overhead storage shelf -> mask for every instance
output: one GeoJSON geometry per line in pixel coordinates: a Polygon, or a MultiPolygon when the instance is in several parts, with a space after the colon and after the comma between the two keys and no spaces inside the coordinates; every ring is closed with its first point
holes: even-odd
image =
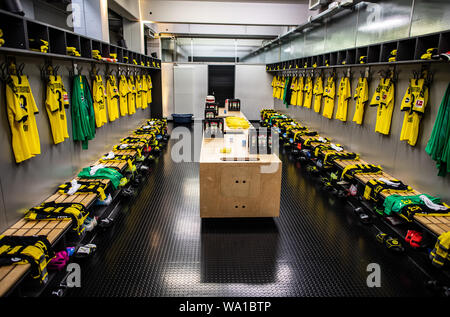
{"type": "Polygon", "coordinates": [[[3,31],[5,43],[0,49],[0,53],[6,54],[23,55],[44,56],[57,59],[70,60],[74,60],[122,65],[155,69],[161,69],[161,60],[122,48],[112,44],[94,39],[72,32],[14,14],[6,11],[0,10],[0,27],[3,31]],[[111,62],[94,59],[92,54],[92,50],[99,50],[101,57],[112,58],[110,54],[117,54],[117,62],[111,62]],[[48,51],[44,52],[32,50],[33,46],[37,46],[36,42],[41,40],[48,42],[48,51]],[[74,47],[81,56],[72,56],[67,54],[67,47],[74,47]],[[133,64],[135,60],[137,64],[133,64]]]}
{"type": "Polygon", "coordinates": [[[433,48],[437,49],[438,54],[444,53],[450,51],[450,31],[436,33],[415,37],[386,42],[343,50],[312,56],[269,64],[265,65],[268,72],[273,72],[299,68],[304,69],[311,69],[315,63],[316,68],[322,69],[328,67],[346,67],[403,64],[441,62],[437,60],[421,59],[421,56],[426,53],[428,49],[433,48]],[[392,50],[396,50],[396,61],[389,62],[392,50]],[[361,57],[365,57],[365,63],[360,63],[361,57]]]}

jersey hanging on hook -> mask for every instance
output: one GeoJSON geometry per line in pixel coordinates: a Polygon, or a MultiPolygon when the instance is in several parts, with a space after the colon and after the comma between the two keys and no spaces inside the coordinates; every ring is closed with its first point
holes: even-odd
{"type": "Polygon", "coordinates": [[[148,87],[147,96],[147,104],[151,104],[152,102],[152,87],[153,89],[151,77],[148,73],[147,78],[147,89],[148,87]]]}
{"type": "Polygon", "coordinates": [[[314,97],[314,105],[313,107],[315,112],[318,113],[319,113],[321,108],[321,104],[323,93],[323,79],[321,74],[316,80],[313,91],[314,97]]]}
{"type": "Polygon", "coordinates": [[[357,124],[361,125],[363,121],[365,106],[368,101],[369,98],[368,93],[368,83],[367,78],[366,78],[362,76],[358,79],[358,83],[355,92],[354,96],[355,104],[355,112],[352,121],[357,123],[357,124]]]}
{"type": "Polygon", "coordinates": [[[35,156],[41,153],[39,136],[35,116],[39,112],[35,102],[27,76],[15,74],[8,77],[6,87],[6,96],[7,114],[12,134],[12,146],[16,162],[19,163],[35,156]]]}
{"type": "Polygon", "coordinates": [[[128,85],[129,89],[128,98],[128,114],[131,115],[135,113],[136,111],[136,92],[137,94],[134,77],[133,75],[130,75],[128,79],[128,85]]]}
{"type": "Polygon", "coordinates": [[[69,107],[69,99],[68,94],[65,88],[60,76],[50,75],[47,82],[46,97],[46,108],[50,123],[54,144],[58,144],[62,142],[67,138],[69,138],[67,126],[67,120],[66,113],[65,109],[69,107]]]}
{"type": "Polygon", "coordinates": [[[385,135],[389,135],[390,131],[391,124],[394,106],[394,91],[395,89],[393,80],[390,78],[385,78],[381,78],[378,86],[374,94],[370,103],[370,107],[377,107],[377,116],[375,128],[375,132],[377,132],[385,135]]]}
{"type": "Polygon", "coordinates": [[[71,102],[72,133],[74,141],[81,141],[83,150],[88,148],[88,141],[93,139],[95,136],[95,112],[93,106],[93,101],[88,82],[85,76],[80,75],[76,75],[73,79],[71,102]]]}
{"type": "Polygon", "coordinates": [[[93,103],[95,115],[96,128],[102,127],[107,122],[106,105],[106,92],[102,77],[101,75],[96,75],[93,84],[93,103]]]}
{"type": "Polygon", "coordinates": [[[121,76],[120,74],[119,88],[118,86],[119,92],[119,100],[120,116],[124,116],[128,114],[128,95],[130,91],[127,79],[123,73],[121,76]]]}
{"type": "Polygon", "coordinates": [[[415,146],[418,138],[420,122],[425,110],[428,100],[428,87],[425,82],[425,78],[416,79],[412,78],[410,82],[409,86],[402,100],[401,111],[404,112],[404,118],[400,138],[401,141],[407,141],[410,146],[415,146]]]}
{"type": "Polygon", "coordinates": [[[322,115],[327,118],[330,119],[332,118],[334,110],[335,96],[335,79],[334,75],[330,75],[327,80],[326,86],[325,87],[323,96],[324,100],[324,104],[323,111],[322,115]]]}
{"type": "Polygon", "coordinates": [[[297,103],[297,95],[298,91],[297,89],[298,77],[296,76],[294,77],[293,78],[290,87],[291,93],[290,104],[295,106],[297,103]]]}
{"type": "Polygon", "coordinates": [[[276,98],[277,92],[278,85],[277,87],[278,80],[278,76],[274,75],[271,83],[272,89],[272,94],[273,98],[276,98]]]}
{"type": "Polygon", "coordinates": [[[136,96],[136,107],[137,109],[141,109],[142,107],[143,87],[141,75],[137,75],[135,78],[136,96]]]}
{"type": "Polygon", "coordinates": [[[313,82],[311,77],[309,76],[307,76],[303,91],[304,92],[304,96],[303,107],[310,108],[311,108],[312,99],[313,87],[313,82]]]}
{"type": "Polygon", "coordinates": [[[301,75],[298,77],[297,84],[297,89],[296,104],[297,106],[301,106],[303,105],[304,87],[304,77],[305,76],[301,75]]]}
{"type": "Polygon", "coordinates": [[[107,85],[106,89],[107,91],[107,107],[108,111],[109,121],[114,121],[119,118],[119,92],[117,87],[116,78],[114,75],[109,75],[107,81],[107,85]]]}
{"type": "Polygon", "coordinates": [[[340,82],[339,86],[338,95],[338,100],[337,109],[336,113],[335,118],[341,121],[345,122],[347,121],[348,107],[348,102],[350,98],[351,100],[351,92],[350,81],[349,77],[343,77],[340,82]]]}
{"type": "Polygon", "coordinates": [[[141,108],[145,110],[148,106],[148,94],[147,96],[148,90],[148,82],[147,75],[143,74],[141,75],[142,89],[142,90],[141,108]]]}

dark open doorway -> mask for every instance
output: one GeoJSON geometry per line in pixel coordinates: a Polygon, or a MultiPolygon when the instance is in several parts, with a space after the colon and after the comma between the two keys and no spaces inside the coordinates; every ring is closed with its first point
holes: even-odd
{"type": "Polygon", "coordinates": [[[225,99],[234,99],[235,73],[235,65],[208,65],[208,95],[214,95],[216,100],[219,104],[222,108],[225,104],[225,99]]]}

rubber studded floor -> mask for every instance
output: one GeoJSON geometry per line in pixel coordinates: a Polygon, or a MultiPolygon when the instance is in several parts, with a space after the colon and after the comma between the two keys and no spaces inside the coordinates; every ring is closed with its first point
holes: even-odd
{"type": "MultiPolygon", "coordinates": [[[[171,158],[172,146],[178,141],[172,138],[168,147],[154,166],[138,197],[123,208],[113,228],[98,234],[95,240],[98,250],[94,257],[82,264],[82,287],[69,291],[68,296],[219,296],[271,296],[429,296],[423,284],[425,277],[406,257],[390,253],[377,243],[372,235],[347,208],[319,189],[315,182],[307,177],[295,163],[289,162],[286,155],[281,155],[283,165],[280,218],[272,219],[202,220],[199,216],[199,164],[194,162],[175,163],[171,158]],[[381,288],[369,288],[366,283],[368,263],[379,263],[381,270],[381,288]]],[[[201,143],[201,125],[196,124],[196,141],[201,143]]]]}

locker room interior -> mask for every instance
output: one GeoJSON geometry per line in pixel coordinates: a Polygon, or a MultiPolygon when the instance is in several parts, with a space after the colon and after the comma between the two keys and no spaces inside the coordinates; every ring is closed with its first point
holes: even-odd
{"type": "MultiPolygon", "coordinates": [[[[288,0],[282,1],[260,0],[174,0],[7,0],[0,4],[0,144],[0,234],[7,236],[39,236],[39,220],[24,219],[29,211],[59,193],[59,186],[76,178],[82,169],[106,162],[104,157],[135,137],[145,144],[119,169],[126,184],[107,190],[113,200],[104,207],[97,196],[84,210],[93,228],[83,223],[84,234],[76,234],[57,217],[58,225],[48,231],[60,229],[50,244],[56,255],[70,247],[73,253],[57,270],[51,264],[44,282],[36,282],[24,265],[11,263],[11,256],[0,264],[0,296],[6,299],[77,297],[85,298],[176,297],[173,313],[191,309],[199,313],[203,306],[182,306],[190,297],[203,304],[214,299],[256,297],[275,304],[284,296],[292,300],[271,308],[257,308],[261,313],[294,306],[296,297],[426,297],[445,298],[450,296],[450,275],[448,257],[442,267],[431,264],[438,245],[445,246],[450,227],[448,215],[432,219],[438,228],[415,221],[392,221],[361,204],[372,223],[363,223],[354,200],[335,196],[318,185],[330,175],[310,173],[311,162],[300,156],[303,148],[281,132],[277,150],[263,156],[249,152],[252,129],[269,128],[272,139],[285,127],[269,124],[268,113],[326,137],[367,162],[382,166],[383,171],[419,192],[439,198],[439,206],[450,204],[450,173],[439,177],[436,162],[425,150],[441,114],[450,104],[445,102],[450,81],[450,2],[446,0],[382,0],[378,1],[288,0]],[[73,139],[72,96],[75,68],[92,83],[91,71],[95,68],[105,80],[109,71],[121,71],[128,75],[149,74],[152,84],[150,106],[95,129],[95,138],[89,141],[87,149],[73,139]],[[312,74],[325,80],[334,71],[337,92],[341,78],[349,74],[352,97],[361,76],[368,73],[368,97],[361,126],[352,121],[356,100],[349,98],[346,123],[335,119],[337,105],[330,120],[312,110],[274,97],[274,76],[297,77],[312,74]],[[23,67],[39,112],[36,117],[42,154],[16,164],[8,113],[11,102],[6,95],[11,64],[23,67]],[[399,109],[414,73],[424,70],[432,74],[426,107],[420,121],[417,145],[411,146],[400,138],[405,113],[399,109]],[[71,103],[66,110],[69,139],[55,145],[46,108],[47,82],[42,76],[42,67],[57,66],[71,103]],[[376,134],[377,108],[369,105],[380,81],[381,72],[390,70],[395,74],[394,107],[389,135],[376,134]],[[82,287],[68,287],[66,264],[80,263],[82,287]],[[369,287],[366,283],[369,263],[380,263],[382,287],[369,287]],[[381,231],[402,245],[398,255],[378,241],[381,231]],[[405,239],[406,231],[419,231],[424,238],[420,247],[411,247],[405,239]],[[270,177],[251,168],[271,161],[281,168],[270,177]],[[205,130],[220,121],[222,131],[219,137],[207,138],[205,130]],[[47,51],[32,49],[32,40],[47,42],[47,51]],[[212,122],[205,114],[210,103],[217,109],[212,122]],[[230,111],[227,104],[238,101],[239,111],[230,111]],[[80,56],[72,56],[66,48],[74,45],[80,56]],[[189,151],[188,161],[180,161],[183,151],[189,151]],[[434,49],[429,57],[422,57],[427,49],[434,49]],[[395,49],[395,61],[387,62],[395,49]],[[363,64],[358,57],[369,55],[363,64]],[[94,57],[97,48],[102,57],[94,57]],[[180,144],[187,145],[180,153],[180,144]]],[[[164,298],[153,305],[167,305],[164,298]]]]}

